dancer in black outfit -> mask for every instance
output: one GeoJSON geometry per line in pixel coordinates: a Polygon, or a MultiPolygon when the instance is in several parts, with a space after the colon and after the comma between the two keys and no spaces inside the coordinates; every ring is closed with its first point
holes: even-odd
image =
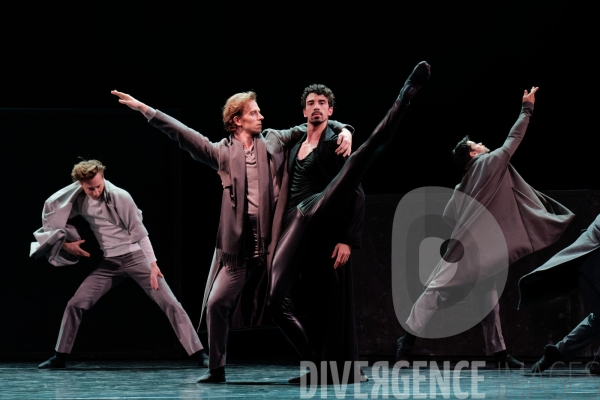
{"type": "MultiPolygon", "coordinates": [[[[344,162],[328,156],[327,146],[333,141],[332,134],[326,127],[327,117],[333,110],[331,91],[322,85],[307,88],[303,97],[304,113],[309,123],[309,129],[304,141],[293,149],[290,155],[290,196],[282,235],[275,253],[270,275],[268,306],[273,318],[304,360],[312,361],[318,365],[320,361],[337,361],[339,373],[343,371],[345,361],[357,361],[357,347],[352,288],[352,273],[349,265],[345,265],[349,258],[350,247],[359,245],[362,226],[364,199],[360,183],[368,168],[391,141],[412,98],[430,77],[430,67],[424,60],[415,67],[388,113],[365,142],[344,162]],[[293,310],[290,293],[299,275],[308,287],[304,292],[308,298],[307,313],[310,319],[310,329],[306,329],[293,310]],[[351,221],[331,224],[345,215],[351,217],[351,221]],[[347,212],[351,206],[354,212],[347,212]]],[[[289,383],[300,383],[300,377],[291,379],[289,383]]],[[[349,380],[353,382],[354,372],[350,370],[349,380]]]]}

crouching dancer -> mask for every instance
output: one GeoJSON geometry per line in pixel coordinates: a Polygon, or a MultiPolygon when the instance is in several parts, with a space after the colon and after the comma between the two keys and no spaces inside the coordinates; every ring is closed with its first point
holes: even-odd
{"type": "Polygon", "coordinates": [[[62,321],[54,356],[41,364],[37,368],[66,368],[66,356],[71,352],[83,313],[88,310],[107,292],[128,276],[134,279],[144,290],[149,297],[154,300],[167,316],[179,340],[188,354],[197,358],[200,366],[208,365],[208,358],[187,314],[172,292],[159,269],[147,231],[142,222],[142,216],[129,193],[104,179],[105,166],[95,159],[77,163],[72,170],[73,183],[57,192],[45,201],[42,217],[43,227],[33,233],[37,241],[32,243],[30,256],[37,257],[44,255],[54,267],[76,264],[80,257],[90,257],[89,253],[80,247],[83,242],[75,228],[67,222],[78,214],[88,223],[98,241],[104,256],[101,262],[85,279],[67,305],[62,321]]]}

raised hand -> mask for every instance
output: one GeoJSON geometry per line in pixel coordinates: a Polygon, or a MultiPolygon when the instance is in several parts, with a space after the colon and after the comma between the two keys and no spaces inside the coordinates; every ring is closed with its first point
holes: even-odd
{"type": "Polygon", "coordinates": [[[527,90],[524,90],[523,101],[524,102],[529,102],[534,103],[535,101],[535,94],[539,88],[537,87],[533,87],[531,88],[531,92],[529,92],[529,94],[527,90]]]}
{"type": "Polygon", "coordinates": [[[142,113],[144,113],[148,110],[148,106],[129,95],[125,93],[120,92],[116,90],[112,90],[111,93],[112,94],[119,97],[119,103],[124,104],[133,109],[142,113]]]}
{"type": "Polygon", "coordinates": [[[85,242],[86,241],[82,239],[77,241],[71,242],[65,242],[62,247],[63,249],[69,253],[77,256],[90,257],[90,254],[84,250],[80,248],[80,244],[85,242]]]}

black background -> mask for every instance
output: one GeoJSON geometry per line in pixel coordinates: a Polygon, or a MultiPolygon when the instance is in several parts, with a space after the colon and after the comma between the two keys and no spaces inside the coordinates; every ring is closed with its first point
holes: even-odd
{"type": "MultiPolygon", "coordinates": [[[[523,177],[538,190],[600,189],[595,168],[597,133],[595,123],[598,87],[595,59],[598,34],[592,10],[567,1],[457,2],[453,1],[401,2],[385,6],[368,3],[274,3],[270,5],[193,2],[160,4],[133,2],[83,3],[71,8],[51,1],[41,5],[13,3],[2,12],[2,84],[0,109],[29,109],[24,116],[10,110],[1,112],[3,254],[0,284],[3,308],[0,355],[24,356],[29,352],[51,352],[65,304],[87,272],[83,267],[53,268],[43,261],[27,258],[31,233],[39,227],[43,200],[69,182],[69,173],[78,156],[97,157],[107,164],[107,179],[131,192],[142,211],[165,276],[182,284],[175,290],[194,324],[198,321],[202,294],[214,246],[222,186],[215,172],[184,154],[173,156],[172,145],[140,115],[119,104],[109,90],[121,90],[156,108],[173,112],[181,121],[216,141],[224,136],[220,108],[231,94],[254,89],[267,128],[286,128],[303,122],[300,93],[310,83],[324,83],[335,92],[337,105],[332,118],[355,126],[354,147],[360,146],[385,113],[417,62],[425,59],[432,67],[431,79],[414,100],[393,143],[366,174],[363,183],[366,195],[404,193],[421,186],[454,186],[461,177],[451,163],[450,150],[465,133],[493,149],[501,145],[519,113],[523,89],[540,86],[527,136],[511,161],[523,177]],[[181,234],[181,277],[169,276],[171,265],[178,262],[172,236],[181,234]],[[181,191],[181,230],[173,233],[176,218],[178,186],[181,191]],[[179,187],[171,172],[178,161],[181,165],[179,187]],[[31,109],[54,109],[47,118],[31,109]],[[81,110],[104,110],[101,116],[81,110]]],[[[165,318],[129,283],[101,301],[84,321],[74,350],[83,353],[162,352],[167,355],[179,350],[165,318]]]]}

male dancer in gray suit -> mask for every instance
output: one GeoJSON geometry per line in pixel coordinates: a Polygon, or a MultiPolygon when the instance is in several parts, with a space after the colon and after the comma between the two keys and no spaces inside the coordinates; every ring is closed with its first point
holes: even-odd
{"type": "MultiPolygon", "coordinates": [[[[266,299],[267,274],[281,230],[281,222],[288,194],[287,156],[290,147],[306,133],[306,125],[284,130],[262,129],[263,118],[254,92],[237,93],[230,97],[223,108],[223,123],[229,135],[218,142],[211,142],[208,138],[158,110],[153,109],[129,95],[115,90],[111,92],[120,98],[119,102],[141,112],[151,124],[167,134],[170,138],[179,142],[181,148],[189,152],[192,157],[217,171],[223,186],[221,209],[215,252],[205,289],[200,327],[206,319],[209,345],[209,371],[199,379],[198,383],[218,383],[225,382],[226,349],[229,329],[254,327],[266,324],[263,318],[266,299]]],[[[335,153],[346,156],[351,152],[351,132],[338,122],[330,121],[329,125],[339,136],[335,153]]]]}
{"type": "Polygon", "coordinates": [[[208,363],[207,356],[187,314],[175,297],[165,280],[159,268],[146,230],[142,222],[142,216],[129,193],[104,179],[105,166],[96,159],[77,163],[72,170],[73,183],[52,195],[45,203],[43,213],[43,227],[33,233],[38,242],[32,243],[31,256],[38,257],[45,255],[51,264],[58,266],[74,264],[82,257],[90,257],[89,253],[80,247],[84,241],[67,221],[79,214],[88,222],[105,256],[96,269],[87,276],[69,302],[63,316],[55,355],[37,367],[44,369],[65,368],[67,356],[71,351],[84,312],[89,309],[107,292],[128,276],[132,277],[159,306],[167,316],[178,338],[188,354],[197,357],[199,365],[204,366],[208,363]]]}
{"type": "MultiPolygon", "coordinates": [[[[531,369],[532,373],[541,372],[551,367],[557,362],[564,363],[572,359],[580,351],[600,337],[600,214],[581,235],[574,243],[559,252],[541,266],[532,272],[522,277],[519,281],[520,298],[519,309],[537,302],[547,301],[581,286],[586,299],[591,305],[591,313],[585,318],[568,334],[556,344],[547,344],[544,348],[544,355],[531,369]]],[[[600,375],[600,347],[592,362],[588,364],[590,374],[600,375]]]]}
{"type": "Polygon", "coordinates": [[[396,359],[402,360],[410,357],[417,336],[424,331],[435,312],[444,304],[448,304],[457,297],[451,295],[452,290],[467,287],[477,281],[488,283],[486,292],[480,299],[479,305],[489,312],[481,322],[483,330],[486,352],[494,356],[496,364],[519,369],[525,365],[507,353],[501,327],[495,275],[528,254],[546,247],[558,240],[573,218],[574,214],[554,200],[537,191],[527,184],[510,163],[511,158],[521,142],[523,138],[533,111],[537,87],[532,87],[531,91],[524,91],[520,116],[512,128],[502,147],[491,151],[481,143],[475,143],[466,136],[460,141],[452,152],[455,161],[463,171],[463,176],[444,212],[444,216],[457,221],[452,239],[463,244],[465,251],[465,257],[452,256],[463,246],[450,247],[430,278],[424,291],[414,304],[406,324],[413,330],[398,339],[396,359]],[[479,211],[482,205],[495,219],[506,241],[506,247],[499,246],[485,251],[485,263],[479,265],[477,256],[478,248],[471,235],[476,232],[483,219],[479,211]],[[464,262],[454,274],[455,259],[464,262]],[[445,279],[448,275],[453,279],[445,279]]]}

